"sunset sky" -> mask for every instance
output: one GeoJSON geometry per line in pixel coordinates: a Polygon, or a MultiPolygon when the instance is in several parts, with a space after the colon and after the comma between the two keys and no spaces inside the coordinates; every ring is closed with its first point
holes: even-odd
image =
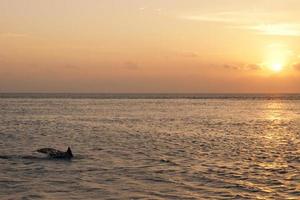
{"type": "Polygon", "coordinates": [[[300,92],[300,0],[150,0],[0,0],[0,92],[132,92],[184,92],[223,93],[300,92]]]}

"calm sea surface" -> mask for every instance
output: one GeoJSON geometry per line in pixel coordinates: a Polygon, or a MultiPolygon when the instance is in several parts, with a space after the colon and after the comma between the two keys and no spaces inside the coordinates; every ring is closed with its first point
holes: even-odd
{"type": "Polygon", "coordinates": [[[119,95],[17,94],[0,94],[0,199],[280,199],[300,199],[300,95],[135,95],[119,95]],[[39,148],[50,147],[66,150],[69,145],[72,149],[75,157],[72,161],[58,160],[50,160],[34,151],[39,148]]]}

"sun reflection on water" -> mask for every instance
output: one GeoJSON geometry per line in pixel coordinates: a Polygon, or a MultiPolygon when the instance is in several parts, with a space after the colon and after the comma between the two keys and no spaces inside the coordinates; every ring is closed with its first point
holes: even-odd
{"type": "Polygon", "coordinates": [[[265,105],[263,113],[264,113],[264,119],[266,124],[265,127],[265,131],[264,138],[272,140],[280,140],[283,136],[283,130],[281,130],[285,127],[284,125],[289,119],[287,115],[285,115],[283,111],[287,110],[285,109],[283,102],[272,101],[270,102],[269,102],[265,105]]]}

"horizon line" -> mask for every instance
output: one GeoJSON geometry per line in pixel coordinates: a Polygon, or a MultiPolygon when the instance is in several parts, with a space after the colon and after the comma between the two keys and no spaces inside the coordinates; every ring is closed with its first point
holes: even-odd
{"type": "Polygon", "coordinates": [[[244,95],[242,94],[255,95],[266,94],[270,95],[274,94],[274,95],[278,94],[282,94],[291,95],[296,94],[294,95],[300,94],[300,92],[39,92],[41,91],[35,92],[1,92],[0,90],[0,94],[74,94],[99,95],[118,95],[122,94],[127,95],[173,95],[216,95],[214,94],[221,95],[219,94],[228,95],[234,95],[239,94],[244,95]]]}

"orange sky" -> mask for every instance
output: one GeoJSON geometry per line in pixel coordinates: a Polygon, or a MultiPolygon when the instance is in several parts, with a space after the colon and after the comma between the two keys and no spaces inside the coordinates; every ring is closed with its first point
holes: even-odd
{"type": "Polygon", "coordinates": [[[300,0],[295,0],[185,0],[70,0],[0,0],[0,92],[206,92],[300,92],[300,0]]]}

